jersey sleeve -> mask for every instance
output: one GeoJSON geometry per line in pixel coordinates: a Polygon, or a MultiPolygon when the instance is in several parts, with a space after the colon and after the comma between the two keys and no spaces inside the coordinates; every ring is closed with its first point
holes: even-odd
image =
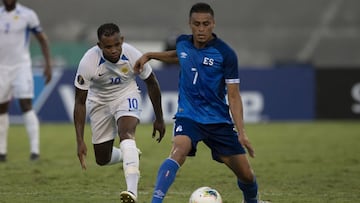
{"type": "Polygon", "coordinates": [[[143,71],[139,74],[139,77],[143,80],[147,79],[150,75],[152,71],[152,68],[147,62],[144,66],[144,67],[143,71]]]}
{"type": "Polygon", "coordinates": [[[238,67],[238,63],[237,56],[234,51],[230,49],[225,55],[224,62],[224,69],[225,67],[224,74],[225,81],[227,84],[232,83],[240,83],[238,67]]]}
{"type": "Polygon", "coordinates": [[[42,32],[42,27],[41,27],[39,18],[37,14],[33,10],[29,9],[28,15],[27,20],[28,18],[28,25],[30,29],[33,33],[38,33],[42,32]]]}
{"type": "MultiPolygon", "coordinates": [[[[132,67],[131,67],[133,70],[133,66],[135,65],[136,60],[138,60],[142,55],[142,54],[139,50],[132,46],[126,43],[124,43],[124,49],[125,47],[128,51],[127,55],[128,54],[130,56],[131,60],[130,62],[132,67]]],[[[144,66],[143,70],[139,75],[139,77],[143,80],[147,79],[150,75],[152,71],[152,68],[149,63],[145,63],[144,66]]]]}
{"type": "Polygon", "coordinates": [[[74,82],[75,87],[76,87],[83,90],[88,90],[90,86],[90,82],[91,78],[92,77],[90,73],[92,61],[91,57],[87,54],[85,54],[81,60],[78,67],[74,82]]]}

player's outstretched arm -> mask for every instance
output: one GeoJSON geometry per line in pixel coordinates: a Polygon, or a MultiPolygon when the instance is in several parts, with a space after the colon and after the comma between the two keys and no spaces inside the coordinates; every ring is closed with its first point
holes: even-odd
{"type": "Polygon", "coordinates": [[[87,149],[86,145],[84,141],[84,129],[86,117],[86,104],[87,92],[89,91],[83,90],[82,90],[76,87],[75,90],[75,102],[73,116],[76,135],[77,147],[77,155],[79,159],[82,169],[86,170],[86,165],[85,158],[87,154],[87,149]]]}
{"type": "Polygon", "coordinates": [[[136,62],[134,67],[134,71],[135,73],[139,73],[143,71],[143,67],[145,63],[146,63],[152,59],[158,60],[167,63],[178,63],[178,59],[177,57],[176,50],[170,50],[172,51],[154,52],[148,52],[142,55],[136,62]]]}

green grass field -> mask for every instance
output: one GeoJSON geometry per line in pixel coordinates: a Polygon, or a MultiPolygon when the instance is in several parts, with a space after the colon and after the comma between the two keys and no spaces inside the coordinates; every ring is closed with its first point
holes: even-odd
{"type": "MultiPolygon", "coordinates": [[[[288,122],[253,124],[246,124],[248,134],[256,151],[256,158],[250,160],[257,176],[262,199],[270,200],[275,203],[303,202],[320,203],[358,202],[360,198],[360,121],[323,121],[321,122],[288,122]]],[[[118,195],[121,190],[126,190],[122,168],[122,164],[100,167],[95,164],[93,150],[90,141],[90,133],[89,126],[86,127],[86,140],[88,144],[87,171],[81,170],[76,154],[76,147],[74,131],[72,124],[41,124],[41,160],[35,163],[29,162],[29,147],[27,136],[23,125],[12,125],[9,130],[8,159],[7,163],[0,163],[0,203],[34,202],[38,203],[51,202],[87,203],[92,202],[119,202],[118,195]]],[[[180,169],[175,182],[171,187],[164,203],[187,203],[190,195],[196,188],[207,185],[215,188],[221,193],[224,203],[240,203],[243,195],[237,188],[235,178],[226,167],[211,160],[210,151],[201,143],[196,157],[188,158],[184,166],[180,169]]],[[[172,125],[168,125],[166,137],[161,143],[157,143],[151,137],[152,125],[139,125],[137,132],[137,145],[143,152],[140,160],[141,176],[139,187],[139,203],[149,203],[158,167],[168,155],[171,145],[171,131],[172,125]]]]}

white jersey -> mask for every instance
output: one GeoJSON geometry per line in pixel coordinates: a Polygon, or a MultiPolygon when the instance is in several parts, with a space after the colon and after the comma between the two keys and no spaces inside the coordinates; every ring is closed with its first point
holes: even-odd
{"type": "MultiPolygon", "coordinates": [[[[142,56],[141,52],[132,46],[126,43],[123,43],[122,48],[122,52],[119,60],[116,64],[106,60],[103,56],[102,51],[97,45],[89,49],[84,55],[80,61],[74,83],[77,88],[84,90],[88,90],[88,100],[103,104],[123,97],[123,96],[135,91],[138,92],[138,87],[136,81],[136,75],[133,70],[136,60],[142,56]]],[[[145,64],[144,71],[139,74],[139,78],[144,79],[148,78],[152,71],[151,65],[145,64]]]]}
{"type": "Polygon", "coordinates": [[[41,30],[39,19],[36,13],[31,9],[21,5],[22,4],[17,3],[15,9],[9,12],[2,5],[0,8],[0,66],[12,66],[25,63],[30,64],[31,62],[29,47],[30,41],[30,32],[35,32],[35,33],[43,31],[41,30]]]}

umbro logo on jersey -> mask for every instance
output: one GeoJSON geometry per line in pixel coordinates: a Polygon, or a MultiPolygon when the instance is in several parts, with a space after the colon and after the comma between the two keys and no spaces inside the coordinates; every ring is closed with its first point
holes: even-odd
{"type": "Polygon", "coordinates": [[[180,54],[180,58],[187,58],[187,56],[188,54],[184,52],[181,52],[180,54]]]}
{"type": "Polygon", "coordinates": [[[100,77],[104,75],[106,73],[99,73],[98,76],[100,77]]]}
{"type": "Polygon", "coordinates": [[[182,126],[183,125],[178,125],[180,126],[177,126],[175,131],[178,132],[182,132],[183,131],[182,126]]]}

